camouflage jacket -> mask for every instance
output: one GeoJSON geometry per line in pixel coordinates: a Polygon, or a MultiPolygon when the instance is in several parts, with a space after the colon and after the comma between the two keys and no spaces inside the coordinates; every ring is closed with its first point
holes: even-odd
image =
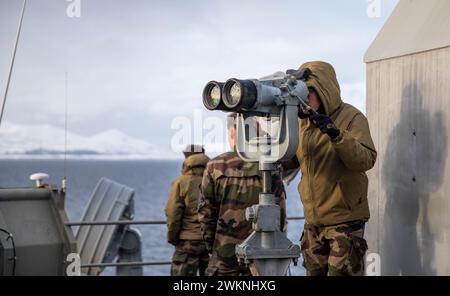
{"type": "MultiPolygon", "coordinates": [[[[229,152],[221,155],[208,162],[206,170],[204,171],[201,189],[202,193],[199,205],[199,219],[203,238],[212,254],[211,262],[230,268],[237,266],[237,260],[235,254],[235,245],[245,240],[252,233],[252,225],[245,218],[245,208],[258,203],[259,194],[262,190],[262,180],[257,163],[248,163],[241,160],[236,152],[229,152]]],[[[273,175],[273,191],[278,198],[278,203],[281,209],[281,229],[284,229],[285,217],[285,193],[283,184],[279,175],[273,175]]]]}
{"type": "Polygon", "coordinates": [[[200,185],[202,180],[202,176],[209,158],[203,154],[197,154],[188,157],[183,164],[182,175],[177,178],[172,184],[172,188],[165,208],[166,220],[168,229],[167,236],[168,242],[175,245],[181,240],[202,240],[197,212],[200,195],[200,185]]]}

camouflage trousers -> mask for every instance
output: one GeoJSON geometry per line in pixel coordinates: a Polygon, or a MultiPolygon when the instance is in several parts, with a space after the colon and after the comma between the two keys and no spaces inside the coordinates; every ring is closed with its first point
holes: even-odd
{"type": "Polygon", "coordinates": [[[209,256],[205,245],[203,241],[190,241],[182,240],[176,245],[174,254],[172,258],[171,273],[172,276],[196,276],[198,271],[200,276],[205,275],[205,270],[208,264],[209,256]]]}
{"type": "Polygon", "coordinates": [[[236,264],[228,264],[220,259],[212,258],[210,261],[208,266],[206,270],[206,275],[209,276],[250,276],[252,275],[249,268],[245,266],[241,266],[237,263],[237,259],[235,263],[236,264]]]}
{"type": "Polygon", "coordinates": [[[305,224],[301,240],[301,247],[303,259],[303,265],[307,271],[307,276],[359,276],[364,275],[364,257],[367,250],[367,244],[364,238],[364,221],[356,221],[332,226],[317,227],[309,224],[305,224]]]}

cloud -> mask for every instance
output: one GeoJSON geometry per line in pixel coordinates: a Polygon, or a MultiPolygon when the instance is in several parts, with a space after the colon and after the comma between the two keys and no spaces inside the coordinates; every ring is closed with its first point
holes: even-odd
{"type": "MultiPolygon", "coordinates": [[[[200,92],[208,80],[224,80],[231,77],[244,78],[256,78],[281,70],[298,67],[303,61],[320,59],[330,61],[335,67],[345,95],[357,107],[364,107],[363,85],[365,80],[363,58],[364,52],[374,38],[396,1],[383,1],[384,15],[379,19],[369,19],[366,14],[367,2],[359,0],[340,2],[323,0],[319,1],[162,1],[82,0],[82,18],[68,18],[65,13],[67,1],[38,0],[30,1],[26,14],[6,109],[5,118],[15,124],[36,125],[61,128],[64,117],[65,101],[65,73],[68,73],[68,93],[69,131],[84,137],[114,129],[133,137],[160,146],[171,141],[170,123],[174,117],[191,115],[194,109],[203,109],[200,92]]],[[[1,1],[0,9],[0,83],[5,81],[20,8],[16,1],[1,1]]]]}

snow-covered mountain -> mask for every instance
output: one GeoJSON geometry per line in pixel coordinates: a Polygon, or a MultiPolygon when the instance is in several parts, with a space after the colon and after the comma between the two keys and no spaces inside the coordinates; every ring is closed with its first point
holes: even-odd
{"type": "MultiPolygon", "coordinates": [[[[94,157],[126,157],[159,158],[166,158],[171,155],[166,155],[154,145],[143,140],[131,137],[118,130],[109,130],[90,136],[83,136],[69,131],[67,134],[67,154],[72,157],[84,157],[89,156],[94,157]]],[[[0,128],[0,157],[12,157],[41,156],[45,155],[58,156],[64,155],[65,141],[65,134],[63,129],[48,125],[26,125],[6,123],[0,128]]]]}

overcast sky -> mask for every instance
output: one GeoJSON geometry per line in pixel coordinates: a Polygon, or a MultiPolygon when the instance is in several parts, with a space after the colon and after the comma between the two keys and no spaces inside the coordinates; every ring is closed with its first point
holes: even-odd
{"type": "MultiPolygon", "coordinates": [[[[363,61],[364,53],[395,6],[397,0],[381,0],[381,16],[373,19],[367,15],[369,0],[263,1],[215,1],[81,0],[81,18],[69,18],[65,12],[70,3],[65,0],[29,0],[24,22],[4,119],[11,125],[50,125],[61,129],[64,125],[64,76],[67,71],[69,79],[69,131],[86,137],[110,130],[118,130],[132,137],[166,149],[170,147],[170,139],[176,131],[170,128],[174,116],[192,116],[195,109],[202,110],[201,91],[208,80],[225,80],[230,77],[256,78],[281,70],[297,67],[307,60],[326,60],[335,66],[345,100],[361,109],[365,109],[364,96],[365,68],[363,61]]],[[[0,90],[3,95],[22,0],[0,0],[0,90]]]]}

